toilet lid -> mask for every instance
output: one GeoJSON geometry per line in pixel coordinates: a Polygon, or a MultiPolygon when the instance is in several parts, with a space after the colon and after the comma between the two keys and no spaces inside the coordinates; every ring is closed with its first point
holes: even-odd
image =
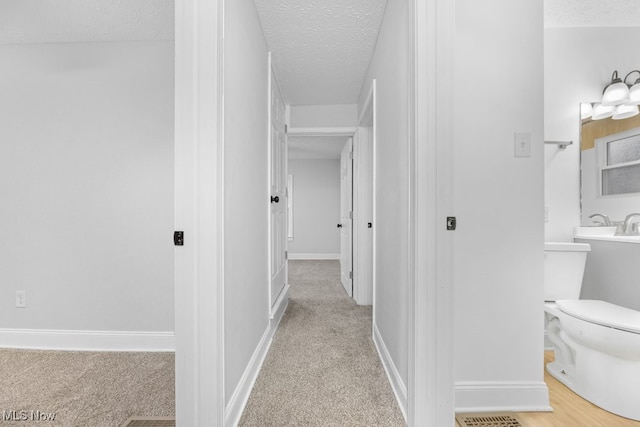
{"type": "Polygon", "coordinates": [[[559,300],[555,302],[559,310],[567,314],[585,321],[626,331],[640,334],[640,312],[612,304],[607,302],[596,300],[559,300]]]}

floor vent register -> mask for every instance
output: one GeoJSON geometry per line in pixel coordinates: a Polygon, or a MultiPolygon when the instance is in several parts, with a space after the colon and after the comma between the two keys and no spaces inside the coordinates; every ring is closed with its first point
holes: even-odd
{"type": "Polygon", "coordinates": [[[481,414],[460,414],[456,415],[456,420],[460,427],[527,427],[515,414],[505,413],[483,413],[481,414]]]}

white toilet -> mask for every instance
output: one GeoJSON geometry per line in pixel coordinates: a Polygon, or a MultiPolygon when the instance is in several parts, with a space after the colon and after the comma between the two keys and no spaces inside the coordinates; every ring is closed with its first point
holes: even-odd
{"type": "Polygon", "coordinates": [[[579,395],[606,410],[624,417],[640,421],[640,312],[598,300],[579,300],[585,263],[591,245],[580,243],[545,243],[545,315],[547,322],[547,335],[554,347],[555,361],[546,366],[548,372],[579,395]]]}

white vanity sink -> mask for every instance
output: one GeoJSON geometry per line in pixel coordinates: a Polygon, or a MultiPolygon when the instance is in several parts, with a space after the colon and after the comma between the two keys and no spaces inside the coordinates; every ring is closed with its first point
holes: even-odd
{"type": "Polygon", "coordinates": [[[602,226],[579,226],[575,228],[574,239],[599,240],[640,244],[640,235],[615,235],[616,227],[614,226],[610,227],[602,226]]]}

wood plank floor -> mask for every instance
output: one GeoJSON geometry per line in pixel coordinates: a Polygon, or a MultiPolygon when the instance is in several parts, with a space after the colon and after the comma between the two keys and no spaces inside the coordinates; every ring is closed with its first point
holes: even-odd
{"type": "MultiPolygon", "coordinates": [[[[581,398],[545,371],[545,381],[549,387],[550,403],[554,412],[531,412],[518,414],[527,427],[640,427],[640,422],[631,420],[614,415],[600,408],[581,398]]],[[[545,365],[554,360],[553,351],[545,351],[545,365]]]]}

